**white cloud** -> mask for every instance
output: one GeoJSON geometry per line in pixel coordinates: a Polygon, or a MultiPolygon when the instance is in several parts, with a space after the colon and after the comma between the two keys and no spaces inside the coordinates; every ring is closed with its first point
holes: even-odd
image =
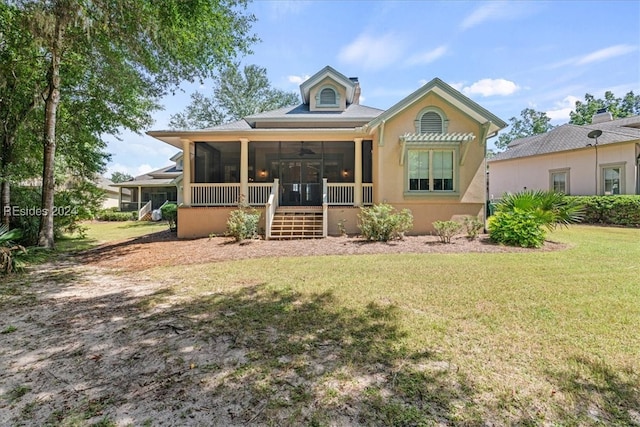
{"type": "Polygon", "coordinates": [[[507,96],[516,92],[521,88],[515,83],[505,79],[482,79],[468,86],[462,88],[462,92],[466,95],[470,96],[473,95],[479,95],[486,97],[499,95],[500,96],[507,96]]]}
{"type": "Polygon", "coordinates": [[[491,1],[489,1],[478,7],[461,22],[460,27],[461,30],[466,30],[489,21],[500,21],[516,19],[529,14],[536,10],[536,6],[526,2],[491,1]]]}
{"type": "Polygon", "coordinates": [[[464,82],[455,82],[453,83],[449,83],[450,86],[459,91],[462,92],[464,87],[464,82]]]}
{"type": "Polygon", "coordinates": [[[392,33],[389,33],[378,36],[374,36],[362,34],[352,42],[341,49],[338,58],[345,63],[356,64],[369,69],[379,69],[391,64],[396,63],[406,49],[406,43],[402,38],[392,33]]]}
{"type": "Polygon", "coordinates": [[[547,116],[553,121],[568,121],[570,117],[570,112],[574,110],[576,101],[580,101],[580,98],[573,96],[569,95],[559,102],[556,102],[554,109],[546,111],[547,116]]]}
{"type": "Polygon", "coordinates": [[[576,61],[576,65],[585,65],[590,63],[603,61],[614,57],[621,56],[634,51],[638,49],[634,46],[622,44],[612,46],[602,49],[596,51],[588,54],[580,58],[576,61]]]}
{"type": "Polygon", "coordinates": [[[137,166],[132,167],[124,165],[119,163],[115,163],[108,166],[104,176],[108,178],[111,177],[114,172],[119,172],[128,174],[135,177],[135,176],[142,175],[157,169],[148,164],[144,164],[137,166]]]}
{"type": "Polygon", "coordinates": [[[310,78],[310,75],[299,76],[293,75],[289,75],[287,78],[290,83],[298,84],[298,85],[302,83],[310,78]]]}
{"type": "Polygon", "coordinates": [[[407,64],[409,65],[428,64],[436,60],[444,55],[448,51],[448,47],[443,45],[436,48],[430,51],[417,54],[412,56],[407,60],[407,64]]]}
{"type": "Polygon", "coordinates": [[[620,44],[601,49],[581,56],[572,57],[549,65],[545,68],[550,69],[554,69],[566,66],[579,66],[607,60],[616,57],[621,56],[636,51],[639,47],[625,44],[620,44]]]}

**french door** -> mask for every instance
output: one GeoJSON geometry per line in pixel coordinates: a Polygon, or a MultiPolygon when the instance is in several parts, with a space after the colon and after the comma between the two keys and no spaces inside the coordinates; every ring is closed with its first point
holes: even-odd
{"type": "Polygon", "coordinates": [[[293,160],[280,160],[280,181],[282,186],[280,205],[287,206],[318,206],[322,204],[322,161],[317,159],[315,160],[306,160],[297,159],[293,160]]]}

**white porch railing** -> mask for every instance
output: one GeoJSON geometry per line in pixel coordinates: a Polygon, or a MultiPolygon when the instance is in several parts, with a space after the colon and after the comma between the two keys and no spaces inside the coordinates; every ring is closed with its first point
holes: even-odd
{"type": "MultiPolygon", "coordinates": [[[[233,206],[238,204],[241,195],[239,183],[226,184],[220,183],[212,184],[191,184],[191,202],[192,206],[233,206]]],[[[326,196],[326,203],[331,206],[353,206],[354,202],[355,183],[323,183],[323,201],[326,196]]],[[[276,204],[279,195],[277,188],[274,193],[274,186],[277,181],[277,179],[272,183],[249,183],[248,199],[245,200],[252,206],[266,205],[272,193],[276,195],[276,204]]],[[[373,184],[365,182],[362,186],[362,205],[373,205],[373,184]]]]}
{"type": "Polygon", "coordinates": [[[272,194],[273,183],[268,182],[266,183],[249,183],[249,188],[248,203],[253,206],[254,205],[265,205],[268,201],[271,192],[272,194]]]}
{"type": "Polygon", "coordinates": [[[322,194],[326,195],[326,203],[329,205],[353,205],[354,201],[354,196],[355,184],[351,183],[325,183],[326,191],[322,194]]]}
{"type": "Polygon", "coordinates": [[[140,220],[146,216],[147,214],[151,212],[152,204],[150,199],[143,207],[142,207],[138,213],[138,220],[140,220]]]}
{"type": "Polygon", "coordinates": [[[273,183],[265,207],[265,239],[268,240],[270,236],[273,219],[275,213],[278,206],[279,194],[279,179],[275,178],[273,183]]]}
{"type": "Polygon", "coordinates": [[[228,184],[222,183],[212,183],[208,184],[191,184],[191,206],[232,206],[238,204],[240,197],[240,183],[234,183],[228,184]]]}
{"type": "Polygon", "coordinates": [[[369,205],[373,205],[373,184],[371,183],[363,183],[362,186],[362,204],[366,206],[369,205]]]}

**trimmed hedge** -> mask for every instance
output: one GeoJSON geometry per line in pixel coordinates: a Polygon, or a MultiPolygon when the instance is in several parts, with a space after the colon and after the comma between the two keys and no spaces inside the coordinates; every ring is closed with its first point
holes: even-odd
{"type": "Polygon", "coordinates": [[[115,211],[111,209],[106,209],[101,211],[96,214],[95,219],[101,221],[126,221],[137,220],[137,211],[129,212],[123,212],[115,211]]]}
{"type": "Polygon", "coordinates": [[[575,200],[586,208],[583,223],[616,225],[630,227],[640,227],[640,196],[636,195],[617,195],[613,196],[568,196],[569,199],[575,200]]]}

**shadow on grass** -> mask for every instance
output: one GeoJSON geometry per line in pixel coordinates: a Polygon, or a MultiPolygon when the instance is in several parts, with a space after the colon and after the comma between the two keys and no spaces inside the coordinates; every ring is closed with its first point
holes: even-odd
{"type": "Polygon", "coordinates": [[[561,414],[562,418],[575,421],[580,425],[589,424],[631,426],[640,426],[640,373],[631,371],[617,371],[611,368],[605,361],[576,356],[568,359],[567,364],[571,369],[567,371],[549,373],[551,381],[557,384],[559,389],[570,397],[573,403],[572,408],[563,408],[561,414]]]}
{"type": "MultiPolygon", "coordinates": [[[[172,289],[161,289],[143,298],[134,298],[122,292],[90,298],[59,299],[47,318],[34,319],[49,326],[38,332],[39,357],[46,356],[46,363],[30,365],[28,371],[17,366],[0,374],[0,379],[10,387],[29,389],[15,404],[13,422],[45,422],[61,423],[79,417],[91,422],[98,421],[90,407],[98,402],[100,416],[116,422],[123,419],[134,425],[165,423],[171,425],[300,425],[403,425],[454,424],[461,420],[468,425],[482,424],[473,400],[474,388],[465,377],[436,356],[429,348],[413,353],[403,346],[404,332],[398,328],[399,311],[396,307],[373,304],[357,309],[344,308],[331,293],[305,295],[287,290],[272,290],[262,285],[255,285],[233,292],[205,295],[180,303],[172,289]],[[38,401],[39,392],[66,398],[38,401]]],[[[32,358],[20,337],[21,324],[8,343],[16,357],[32,358]]]]}
{"type": "Polygon", "coordinates": [[[139,246],[153,243],[162,242],[177,241],[177,235],[171,232],[167,230],[160,231],[112,243],[108,243],[89,248],[77,254],[78,259],[82,262],[90,263],[108,259],[117,258],[132,252],[140,250],[139,246]]]}

